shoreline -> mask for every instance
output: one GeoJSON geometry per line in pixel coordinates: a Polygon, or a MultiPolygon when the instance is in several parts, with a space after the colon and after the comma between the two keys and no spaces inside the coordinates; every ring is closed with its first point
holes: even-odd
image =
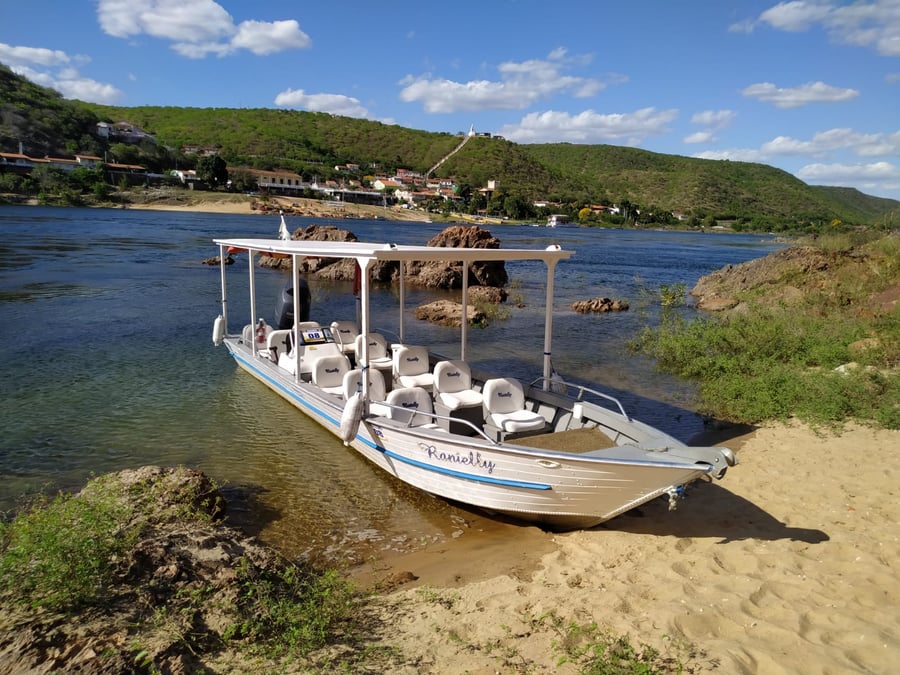
{"type": "Polygon", "coordinates": [[[245,195],[214,196],[214,195],[195,197],[186,202],[167,200],[128,204],[127,209],[142,210],[173,211],[271,216],[282,212],[287,216],[342,220],[350,220],[362,218],[381,218],[392,221],[431,222],[429,214],[404,209],[354,204],[343,204],[336,207],[325,201],[305,198],[273,197],[268,202],[269,208],[264,212],[253,207],[260,203],[257,198],[245,195]]]}

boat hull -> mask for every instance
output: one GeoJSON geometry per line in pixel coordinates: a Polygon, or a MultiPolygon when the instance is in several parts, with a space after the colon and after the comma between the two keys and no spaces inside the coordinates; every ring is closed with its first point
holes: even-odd
{"type": "MultiPolygon", "coordinates": [[[[387,473],[408,484],[432,494],[491,512],[557,529],[588,528],[667,493],[710,472],[710,466],[632,450],[629,460],[608,459],[599,453],[570,453],[536,449],[510,443],[494,443],[484,438],[455,435],[439,429],[406,426],[382,416],[364,416],[354,437],[346,443],[387,473]]],[[[238,339],[226,338],[225,342],[238,365],[340,439],[344,399],[327,394],[307,382],[299,381],[269,360],[253,354],[238,339]]]]}

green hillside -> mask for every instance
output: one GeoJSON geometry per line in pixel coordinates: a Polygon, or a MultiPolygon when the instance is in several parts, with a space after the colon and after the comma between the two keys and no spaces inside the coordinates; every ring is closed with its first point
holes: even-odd
{"type": "MultiPolygon", "coordinates": [[[[147,106],[126,108],[67,101],[54,91],[33,84],[0,65],[0,151],[17,152],[20,142],[29,155],[86,153],[100,155],[109,150],[120,162],[141,163],[155,171],[192,165],[196,157],[180,153],[184,145],[214,146],[230,168],[286,169],[325,180],[336,174],[334,166],[349,163],[359,164],[363,174],[388,173],[401,167],[425,173],[464,139],[463,134],[434,133],[322,113],[265,109],[185,108],[147,106]],[[155,135],[159,143],[128,147],[121,143],[111,146],[90,135],[98,121],[126,121],[155,135]]],[[[847,224],[900,223],[900,202],[869,196],[852,189],[809,186],[786,172],[763,164],[696,159],[619,146],[555,144],[522,145],[495,138],[474,137],[435,172],[439,177],[453,176],[459,185],[477,189],[493,179],[499,187],[497,195],[518,198],[529,204],[539,199],[560,202],[573,212],[589,204],[630,202],[644,213],[678,212],[700,219],[739,220],[757,228],[791,229],[840,221],[847,224]]]]}

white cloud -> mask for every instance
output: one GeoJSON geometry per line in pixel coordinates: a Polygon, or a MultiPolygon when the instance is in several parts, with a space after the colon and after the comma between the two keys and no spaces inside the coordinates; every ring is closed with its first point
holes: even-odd
{"type": "Polygon", "coordinates": [[[553,111],[527,114],[518,124],[505,126],[496,133],[510,140],[520,143],[563,142],[582,143],[615,143],[632,146],[638,145],[648,137],[669,132],[667,126],[677,117],[678,111],[673,109],[658,111],[654,108],[645,108],[631,113],[600,114],[590,109],[574,115],[565,112],[553,111]]]}
{"type": "Polygon", "coordinates": [[[734,111],[728,110],[720,110],[716,111],[708,110],[693,115],[691,119],[692,123],[709,127],[716,129],[721,129],[730,125],[735,117],[734,111]]]}
{"type": "Polygon", "coordinates": [[[805,31],[816,26],[824,27],[833,41],[864,47],[871,47],[884,56],[900,56],[900,4],[895,0],[861,0],[848,4],[839,4],[834,2],[818,0],[795,0],[790,2],[782,2],[764,11],[758,18],[758,23],[764,23],[775,29],[793,32],[805,31]]]}
{"type": "Polygon", "coordinates": [[[832,9],[831,4],[826,2],[808,2],[804,0],[798,0],[789,2],[782,2],[765,11],[760,15],[759,20],[777,29],[793,32],[805,31],[813,25],[826,20],[832,9]]]}
{"type": "Polygon", "coordinates": [[[752,20],[743,20],[730,25],[728,28],[729,32],[750,34],[754,31],[756,23],[752,20]]]}
{"type": "Polygon", "coordinates": [[[120,101],[123,97],[123,92],[111,84],[101,83],[89,78],[79,77],[57,79],[55,85],[51,85],[61,93],[64,98],[75,99],[102,104],[111,105],[120,101]]]}
{"type": "Polygon", "coordinates": [[[743,96],[774,104],[777,108],[795,108],[814,103],[823,103],[844,102],[856,98],[859,94],[858,90],[837,88],[819,81],[809,83],[793,88],[780,88],[773,84],[768,82],[749,85],[741,92],[743,96]]]}
{"type": "Polygon", "coordinates": [[[693,157],[704,159],[740,161],[757,163],[766,161],[765,157],[759,150],[735,148],[733,149],[713,150],[709,150],[694,154],[693,157]]]}
{"type": "Polygon", "coordinates": [[[171,40],[177,43],[199,43],[210,42],[231,36],[235,30],[232,17],[225,9],[211,0],[123,0],[98,0],[97,15],[101,28],[111,36],[123,38],[145,34],[153,37],[171,40]]]}
{"type": "Polygon", "coordinates": [[[605,87],[605,83],[595,79],[564,75],[562,71],[574,65],[582,65],[589,60],[587,56],[568,58],[565,50],[560,48],[550,53],[546,59],[537,59],[520,62],[506,62],[498,65],[500,80],[480,80],[465,82],[458,82],[440,78],[435,79],[428,75],[404,77],[400,82],[403,87],[400,93],[401,100],[405,102],[421,102],[425,111],[431,113],[447,113],[496,109],[522,109],[555,94],[564,93],[580,98],[593,96],[605,87]]]}
{"type": "Polygon", "coordinates": [[[57,91],[65,98],[74,99],[103,104],[113,104],[119,102],[123,96],[122,92],[112,85],[98,82],[82,76],[72,64],[86,63],[90,60],[82,55],[71,56],[60,50],[15,46],[0,43],[0,62],[4,62],[16,73],[39,85],[51,88],[57,91]]]}
{"type": "Polygon", "coordinates": [[[310,47],[311,39],[301,30],[296,20],[285,20],[272,22],[248,21],[242,22],[238,27],[238,31],[231,43],[234,47],[247,49],[258,55],[265,55],[290,49],[310,47]]]}
{"type": "Polygon", "coordinates": [[[360,104],[358,99],[338,94],[307,94],[302,90],[287,89],[276,96],[274,103],[278,106],[300,109],[312,112],[325,112],[337,115],[358,118],[370,118],[368,110],[360,104]]]}
{"type": "Polygon", "coordinates": [[[713,143],[718,141],[714,134],[714,132],[710,130],[705,130],[692,133],[683,139],[683,142],[687,144],[713,143]]]}
{"type": "MultiPolygon", "coordinates": [[[[808,141],[781,135],[763,144],[758,149],[746,148],[706,151],[692,156],[705,159],[771,163],[779,157],[798,156],[827,158],[837,153],[852,153],[859,157],[900,157],[900,131],[888,134],[865,134],[846,128],[838,128],[816,133],[808,141]]],[[[900,167],[887,161],[882,161],[865,164],[831,163],[820,162],[808,164],[795,173],[799,178],[807,182],[836,185],[851,185],[871,194],[887,194],[900,192],[900,167]]]]}
{"type": "Polygon", "coordinates": [[[26,66],[14,66],[10,68],[18,74],[41,86],[52,88],[57,91],[65,98],[110,105],[117,103],[123,98],[123,93],[113,85],[101,83],[89,78],[82,77],[75,68],[67,68],[55,74],[42,70],[36,70],[26,66]]]}
{"type": "Polygon", "coordinates": [[[831,152],[842,150],[850,150],[859,156],[884,156],[900,154],[900,131],[890,134],[863,134],[847,128],[839,128],[816,133],[808,140],[800,140],[785,136],[779,136],[763,144],[760,149],[766,156],[803,155],[816,157],[826,155],[831,152]]]}
{"type": "Polygon", "coordinates": [[[900,191],[900,166],[883,161],[869,164],[825,164],[819,163],[809,164],[801,168],[796,174],[800,179],[811,183],[842,186],[852,185],[868,193],[886,193],[900,191]]]}
{"type": "Polygon", "coordinates": [[[72,59],[64,51],[51,49],[9,45],[4,43],[0,43],[0,62],[4,63],[11,67],[28,65],[29,64],[43,66],[56,66],[68,64],[72,59]]]}
{"type": "Polygon", "coordinates": [[[246,49],[258,55],[265,55],[289,49],[308,47],[311,43],[309,37],[300,28],[296,20],[266,22],[251,20],[235,25],[233,18],[222,6],[211,0],[98,0],[97,15],[101,28],[113,37],[128,38],[144,35],[171,41],[173,50],[183,56],[196,59],[203,58],[210,54],[224,56],[238,49],[246,49]]]}
{"type": "Polygon", "coordinates": [[[736,115],[732,110],[708,110],[693,114],[691,119],[691,123],[707,127],[707,129],[693,133],[684,138],[683,142],[688,144],[707,143],[717,142],[719,140],[715,136],[715,132],[730,126],[736,115]]]}

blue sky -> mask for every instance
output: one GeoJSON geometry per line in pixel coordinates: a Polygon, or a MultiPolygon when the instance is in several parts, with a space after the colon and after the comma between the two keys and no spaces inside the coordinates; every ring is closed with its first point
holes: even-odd
{"type": "Polygon", "coordinates": [[[557,142],[626,145],[669,154],[761,162],[786,170],[810,184],[851,186],[873,195],[900,199],[900,0],[794,1],[645,0],[641,2],[505,0],[441,3],[303,2],[251,2],[231,0],[0,0],[0,61],[39,84],[54,87],[66,97],[123,106],[141,105],[289,109],[329,112],[431,131],[496,133],[518,143],[557,142]]]}

